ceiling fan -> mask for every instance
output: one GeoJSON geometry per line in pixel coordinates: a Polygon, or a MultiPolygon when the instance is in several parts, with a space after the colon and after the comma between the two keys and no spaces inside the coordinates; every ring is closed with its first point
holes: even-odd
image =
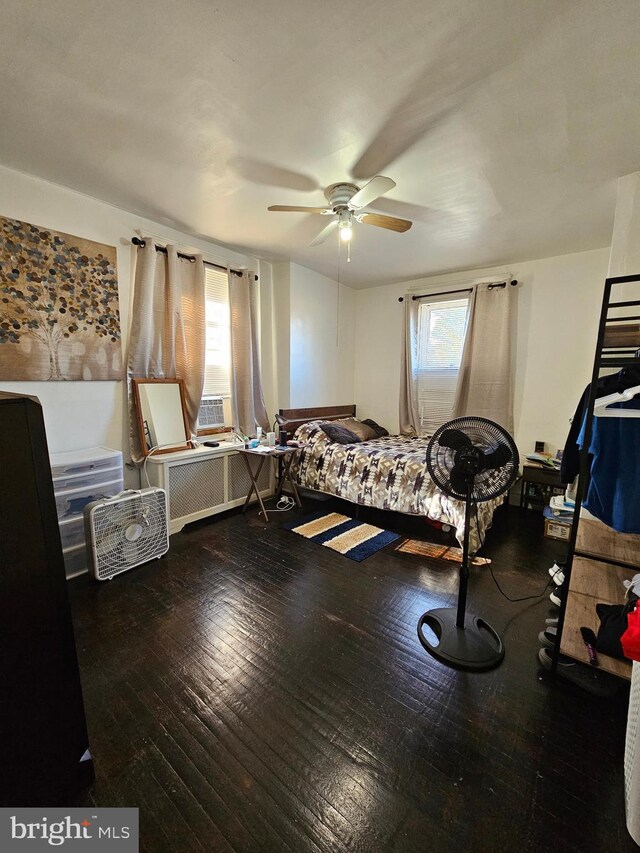
{"type": "Polygon", "coordinates": [[[390,178],[378,175],[361,188],[352,183],[340,182],[327,187],[325,194],[330,207],[312,207],[279,205],[269,206],[268,211],[313,213],[332,217],[331,221],[326,225],[309,245],[313,247],[324,242],[330,234],[339,229],[341,240],[348,243],[351,239],[354,222],[372,225],[401,233],[411,229],[412,221],[381,214],[357,212],[370,204],[396,186],[395,182],[390,178]]]}

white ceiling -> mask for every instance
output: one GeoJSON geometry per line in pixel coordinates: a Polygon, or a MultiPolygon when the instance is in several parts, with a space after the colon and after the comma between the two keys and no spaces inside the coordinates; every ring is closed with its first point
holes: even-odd
{"type": "Polygon", "coordinates": [[[338,270],[338,236],[317,248],[306,246],[328,220],[304,214],[266,212],[269,204],[323,205],[325,185],[350,178],[361,184],[378,172],[392,177],[398,186],[371,209],[415,220],[412,230],[402,235],[361,224],[354,234],[351,265],[340,265],[340,281],[362,287],[436,272],[543,257],[610,244],[617,177],[640,168],[640,3],[636,0],[260,0],[153,0],[55,0],[3,0],[0,22],[0,162],[72,188],[198,236],[205,236],[267,258],[289,259],[336,278],[338,270]]]}

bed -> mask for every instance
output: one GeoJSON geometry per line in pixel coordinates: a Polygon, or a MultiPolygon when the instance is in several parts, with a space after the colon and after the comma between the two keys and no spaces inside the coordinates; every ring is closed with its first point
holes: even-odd
{"type": "MultiPolygon", "coordinates": [[[[428,439],[393,435],[346,445],[331,441],[321,427],[323,422],[355,417],[355,406],[302,409],[281,409],[277,418],[280,427],[305,445],[291,465],[291,475],[297,484],[305,488],[338,497],[358,505],[423,517],[452,526],[460,543],[464,533],[464,502],[447,497],[435,485],[428,472],[425,459],[428,439]]],[[[470,551],[475,552],[484,540],[485,531],[490,527],[495,509],[504,501],[504,497],[477,504],[477,523],[474,511],[470,534],[470,551]]]]}

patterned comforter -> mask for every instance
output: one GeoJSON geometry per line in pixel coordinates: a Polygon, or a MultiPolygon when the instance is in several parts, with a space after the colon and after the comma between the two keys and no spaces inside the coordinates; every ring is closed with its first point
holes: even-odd
{"type": "MultiPolygon", "coordinates": [[[[464,532],[464,502],[445,496],[434,483],[428,472],[425,459],[428,439],[397,436],[389,436],[355,444],[344,445],[331,441],[320,427],[320,420],[300,426],[295,435],[296,440],[308,443],[292,461],[291,472],[297,483],[304,487],[337,496],[357,504],[414,515],[427,516],[431,519],[455,527],[457,540],[462,544],[464,532]]],[[[503,502],[504,497],[477,504],[478,525],[473,510],[470,537],[470,551],[475,552],[479,548],[486,529],[490,527],[494,511],[503,502]]]]}

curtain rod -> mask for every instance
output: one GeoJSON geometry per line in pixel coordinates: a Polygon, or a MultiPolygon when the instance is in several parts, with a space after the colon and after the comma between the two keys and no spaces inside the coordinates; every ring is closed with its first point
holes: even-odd
{"type": "MultiPolygon", "coordinates": [[[[412,295],[412,299],[413,301],[424,298],[430,297],[434,297],[442,295],[450,295],[462,293],[467,293],[472,291],[474,287],[469,287],[469,288],[433,293],[418,295],[412,295]]],[[[488,289],[499,288],[504,288],[508,282],[505,282],[489,284],[488,289]]],[[[511,286],[515,286],[519,283],[516,279],[509,282],[511,286]]],[[[399,303],[404,301],[404,297],[399,297],[398,299],[399,303]]]]}
{"type": "MultiPolygon", "coordinates": [[[[203,261],[204,265],[225,271],[227,271],[227,267],[208,261],[203,261]]],[[[137,237],[132,237],[132,243],[137,246],[144,247],[145,245],[145,241],[137,237]]],[[[194,256],[178,252],[177,257],[192,261],[196,261],[194,256]]],[[[167,248],[156,243],[155,250],[167,254],[167,248]]],[[[239,277],[243,275],[242,271],[230,268],[228,271],[239,277]]],[[[258,276],[254,274],[254,280],[258,282],[258,276]]]]}

